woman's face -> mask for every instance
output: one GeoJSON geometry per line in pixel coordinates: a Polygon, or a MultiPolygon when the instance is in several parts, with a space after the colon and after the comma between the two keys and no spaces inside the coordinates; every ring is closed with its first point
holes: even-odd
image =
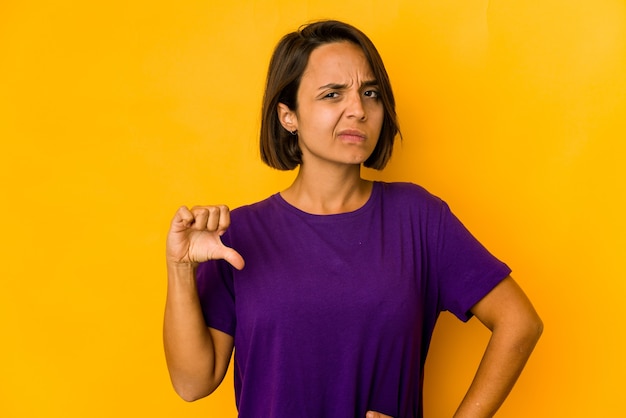
{"type": "Polygon", "coordinates": [[[384,116],[383,105],[379,98],[378,84],[360,47],[350,42],[338,42],[323,45],[315,49],[311,54],[306,68],[302,76],[297,96],[297,109],[293,111],[283,104],[279,104],[279,117],[284,127],[291,131],[297,129],[300,148],[302,152],[302,165],[310,165],[316,163],[348,164],[353,165],[362,163],[371,155],[379,138],[384,116]]]}

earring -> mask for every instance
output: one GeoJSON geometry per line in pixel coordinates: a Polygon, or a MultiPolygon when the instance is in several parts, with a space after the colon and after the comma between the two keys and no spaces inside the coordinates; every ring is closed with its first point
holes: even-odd
{"type": "Polygon", "coordinates": [[[298,133],[297,129],[292,130],[294,131],[290,131],[291,135],[296,136],[297,136],[297,132],[298,133]]]}

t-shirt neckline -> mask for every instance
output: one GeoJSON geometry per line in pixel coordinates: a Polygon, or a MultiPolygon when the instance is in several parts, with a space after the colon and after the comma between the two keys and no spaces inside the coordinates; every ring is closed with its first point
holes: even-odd
{"type": "Polygon", "coordinates": [[[285,200],[279,192],[276,193],[272,196],[274,201],[280,205],[284,209],[301,217],[312,219],[334,219],[347,218],[357,216],[369,210],[369,208],[373,206],[380,192],[381,187],[381,183],[377,181],[373,181],[372,189],[366,202],[360,207],[352,211],[333,214],[313,214],[302,210],[294,206],[285,200]]]}

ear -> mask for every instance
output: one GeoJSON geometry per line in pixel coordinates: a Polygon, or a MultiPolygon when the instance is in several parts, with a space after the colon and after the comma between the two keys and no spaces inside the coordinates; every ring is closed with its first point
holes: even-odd
{"type": "Polygon", "coordinates": [[[296,117],[295,111],[291,110],[288,106],[283,103],[278,103],[277,108],[277,115],[281,124],[287,131],[292,132],[298,130],[297,116],[296,117]]]}

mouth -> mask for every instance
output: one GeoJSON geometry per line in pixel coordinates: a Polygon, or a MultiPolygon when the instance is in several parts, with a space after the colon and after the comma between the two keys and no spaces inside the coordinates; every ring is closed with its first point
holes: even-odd
{"type": "Polygon", "coordinates": [[[339,132],[338,134],[338,138],[345,142],[352,143],[360,143],[366,141],[366,135],[362,131],[351,129],[347,129],[339,132]]]}

